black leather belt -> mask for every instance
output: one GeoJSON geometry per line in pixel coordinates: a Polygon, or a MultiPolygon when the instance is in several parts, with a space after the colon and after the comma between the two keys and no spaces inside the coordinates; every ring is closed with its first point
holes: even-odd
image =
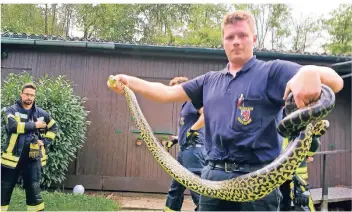
{"type": "Polygon", "coordinates": [[[255,171],[265,166],[267,164],[237,164],[232,162],[216,161],[209,161],[208,164],[210,167],[215,168],[222,170],[223,170],[226,172],[234,172],[238,171],[245,172],[250,172],[255,171]]]}

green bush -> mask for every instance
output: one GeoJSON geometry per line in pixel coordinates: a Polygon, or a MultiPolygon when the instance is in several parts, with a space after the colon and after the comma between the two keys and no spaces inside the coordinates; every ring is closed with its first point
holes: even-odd
{"type": "MultiPolygon", "coordinates": [[[[69,162],[76,158],[76,153],[82,146],[85,140],[85,136],[89,122],[87,120],[88,111],[86,111],[83,105],[86,99],[77,96],[74,92],[72,83],[63,76],[53,77],[44,76],[35,81],[31,75],[26,72],[23,72],[19,74],[9,74],[7,78],[2,82],[1,93],[2,98],[1,105],[2,109],[11,105],[19,98],[20,90],[24,83],[33,82],[37,87],[35,104],[47,111],[58,124],[59,130],[49,153],[47,164],[43,169],[41,185],[48,188],[51,185],[57,185],[64,181],[66,172],[68,168],[69,162]]],[[[1,129],[2,135],[6,135],[4,127],[4,117],[2,117],[2,127],[1,129]]],[[[1,136],[1,143],[4,144],[6,136],[1,136]]]]}

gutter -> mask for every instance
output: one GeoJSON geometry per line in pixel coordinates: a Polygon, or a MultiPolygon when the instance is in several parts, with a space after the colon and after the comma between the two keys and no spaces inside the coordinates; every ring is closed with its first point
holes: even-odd
{"type": "MultiPolygon", "coordinates": [[[[124,44],[109,42],[74,41],[48,40],[13,38],[1,37],[1,44],[18,45],[31,45],[39,47],[68,47],[72,49],[99,50],[111,50],[114,52],[137,55],[135,54],[150,56],[156,55],[161,56],[173,56],[190,58],[191,57],[215,59],[227,60],[223,49],[207,48],[185,47],[163,46],[142,45],[134,44],[124,44]]],[[[301,62],[306,62],[310,63],[315,62],[323,64],[341,63],[342,62],[351,61],[352,57],[342,56],[320,55],[313,55],[301,54],[264,51],[254,51],[254,54],[259,58],[266,60],[276,59],[293,60],[301,62]]]]}

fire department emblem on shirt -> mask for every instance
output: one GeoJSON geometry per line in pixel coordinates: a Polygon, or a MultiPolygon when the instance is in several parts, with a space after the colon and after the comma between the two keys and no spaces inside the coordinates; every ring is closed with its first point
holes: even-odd
{"type": "Polygon", "coordinates": [[[180,124],[181,126],[184,125],[184,117],[181,117],[180,120],[180,124]]]}
{"type": "Polygon", "coordinates": [[[244,125],[247,125],[252,122],[251,116],[251,112],[253,109],[253,107],[245,107],[241,106],[239,107],[240,111],[240,116],[237,118],[240,123],[244,125]]]}

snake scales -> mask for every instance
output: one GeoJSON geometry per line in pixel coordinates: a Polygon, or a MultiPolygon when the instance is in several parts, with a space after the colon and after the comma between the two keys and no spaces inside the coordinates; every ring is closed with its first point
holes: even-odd
{"type": "Polygon", "coordinates": [[[120,83],[130,111],[134,119],[137,128],[141,131],[141,135],[147,147],[162,168],[177,181],[189,189],[199,194],[225,200],[241,202],[251,201],[263,198],[287,180],[292,178],[293,174],[300,164],[305,158],[310,146],[312,136],[314,132],[314,127],[312,122],[326,124],[321,120],[330,113],[335,104],[335,96],[331,89],[324,85],[322,87],[322,91],[319,102],[309,107],[303,109],[297,110],[291,93],[286,101],[286,116],[280,123],[277,130],[283,137],[292,136],[296,137],[278,157],[273,162],[258,170],[229,180],[219,181],[213,181],[202,179],[185,168],[174,159],[162,146],[154,135],[141,110],[134,94],[129,88],[120,82],[116,82],[113,76],[110,76],[108,82],[111,85],[115,83],[120,83]]]}

